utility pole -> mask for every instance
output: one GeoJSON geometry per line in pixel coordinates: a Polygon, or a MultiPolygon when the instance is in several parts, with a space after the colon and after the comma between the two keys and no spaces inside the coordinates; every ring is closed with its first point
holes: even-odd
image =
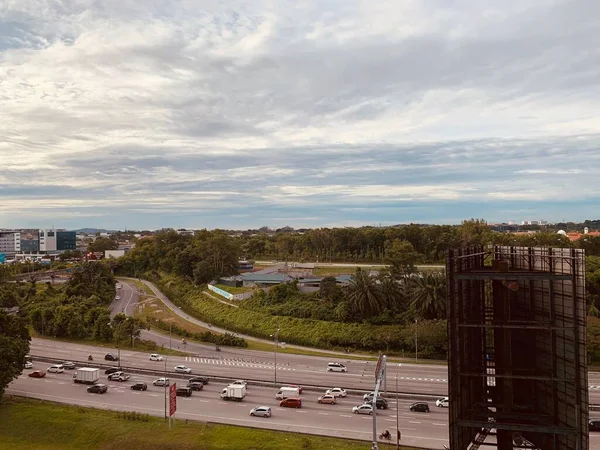
{"type": "Polygon", "coordinates": [[[415,361],[418,365],[418,321],[419,320],[415,319],[415,361]]]}
{"type": "Polygon", "coordinates": [[[277,380],[277,359],[278,341],[278,337],[280,329],[278,327],[274,335],[270,335],[274,338],[274,381],[276,384],[277,380]]]}

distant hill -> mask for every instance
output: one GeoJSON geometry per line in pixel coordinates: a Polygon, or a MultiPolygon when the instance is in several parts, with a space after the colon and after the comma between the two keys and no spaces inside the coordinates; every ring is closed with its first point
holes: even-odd
{"type": "Polygon", "coordinates": [[[78,233],[94,234],[97,233],[113,233],[117,231],[117,230],[98,229],[94,228],[84,228],[80,229],[72,230],[78,233]]]}

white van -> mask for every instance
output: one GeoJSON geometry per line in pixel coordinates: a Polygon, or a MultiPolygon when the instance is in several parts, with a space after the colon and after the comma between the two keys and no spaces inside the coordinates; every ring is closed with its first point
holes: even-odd
{"type": "Polygon", "coordinates": [[[64,368],[63,365],[59,364],[58,364],[50,366],[47,370],[47,372],[54,373],[62,373],[64,372],[64,368]]]}
{"type": "Polygon", "coordinates": [[[281,400],[291,397],[299,397],[300,395],[300,389],[297,387],[281,387],[279,391],[277,393],[275,397],[276,399],[281,400]]]}
{"type": "Polygon", "coordinates": [[[327,371],[334,372],[347,372],[346,366],[340,363],[329,363],[328,366],[327,371]]]}

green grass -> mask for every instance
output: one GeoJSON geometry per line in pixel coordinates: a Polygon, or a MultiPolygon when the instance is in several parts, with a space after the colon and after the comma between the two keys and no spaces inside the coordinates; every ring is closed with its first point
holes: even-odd
{"type": "Polygon", "coordinates": [[[214,286],[225,291],[232,294],[239,294],[247,292],[252,291],[252,288],[244,287],[234,287],[221,284],[217,284],[214,286]]]}
{"type": "MultiPolygon", "coordinates": [[[[163,418],[149,417],[147,422],[126,420],[117,412],[63,405],[38,400],[13,397],[2,401],[0,409],[0,435],[3,450],[75,450],[88,449],[111,450],[292,450],[302,449],[356,450],[368,448],[369,444],[364,442],[240,427],[176,420],[170,431],[163,418]]],[[[402,446],[406,450],[416,450],[412,447],[402,446]]]]}
{"type": "Polygon", "coordinates": [[[154,292],[144,283],[134,278],[122,277],[118,277],[117,280],[123,279],[124,280],[128,283],[136,285],[141,292],[145,292],[147,296],[155,296],[154,292]]]}

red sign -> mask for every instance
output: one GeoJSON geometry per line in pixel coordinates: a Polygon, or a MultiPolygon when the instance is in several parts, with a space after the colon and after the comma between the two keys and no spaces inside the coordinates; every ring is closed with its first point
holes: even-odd
{"type": "Polygon", "coordinates": [[[169,394],[170,416],[173,416],[176,411],[176,383],[174,383],[170,386],[169,390],[169,394]]]}

